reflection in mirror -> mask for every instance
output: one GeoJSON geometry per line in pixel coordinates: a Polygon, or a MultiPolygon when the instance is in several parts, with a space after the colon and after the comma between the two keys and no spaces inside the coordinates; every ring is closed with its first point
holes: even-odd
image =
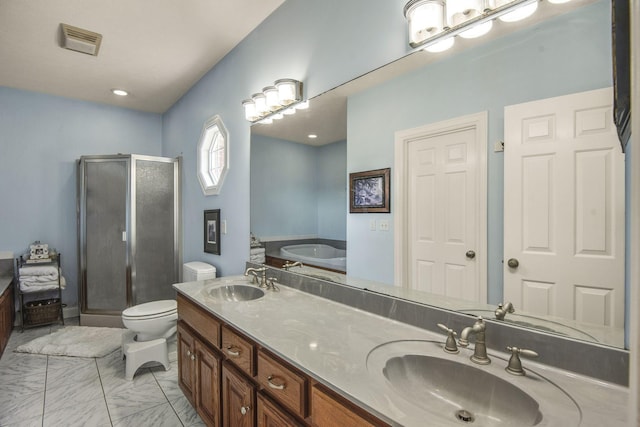
{"type": "MultiPolygon", "coordinates": [[[[619,291],[596,290],[593,295],[593,309],[605,313],[600,323],[587,323],[560,317],[554,307],[561,303],[553,292],[547,292],[549,312],[532,311],[533,301],[525,296],[513,302],[515,313],[506,313],[503,320],[495,319],[495,312],[504,297],[504,237],[504,153],[500,151],[500,142],[505,139],[504,107],[532,101],[606,88],[612,86],[610,4],[607,0],[590,1],[586,0],[557,6],[542,2],[536,19],[517,25],[496,22],[493,33],[483,39],[459,41],[453,51],[440,55],[417,52],[312,99],[308,110],[270,125],[253,125],[251,140],[251,231],[266,245],[267,264],[281,267],[285,260],[301,260],[282,253],[281,247],[314,244],[346,250],[346,269],[332,265],[316,268],[312,256],[319,254],[323,246],[305,247],[300,254],[304,268],[294,267],[290,271],[444,308],[574,338],[620,347],[625,346],[623,325],[614,325],[606,311],[614,298],[622,298],[619,291]],[[398,132],[481,112],[487,113],[487,252],[475,258],[486,260],[487,300],[478,301],[421,291],[395,279],[399,268],[394,245],[406,222],[394,202],[397,176],[392,168],[392,214],[348,214],[348,173],[394,166],[395,136],[398,132]],[[388,231],[379,229],[381,221],[391,225],[388,231]],[[308,134],[318,135],[312,141],[308,134]]],[[[548,282],[540,285],[554,288],[548,282]]],[[[340,253],[329,258],[341,258],[340,253]]]]}

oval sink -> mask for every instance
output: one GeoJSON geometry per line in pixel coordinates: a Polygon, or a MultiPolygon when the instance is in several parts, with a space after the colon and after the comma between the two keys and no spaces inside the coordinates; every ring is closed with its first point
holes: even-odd
{"type": "Polygon", "coordinates": [[[381,345],[370,352],[367,358],[367,370],[372,374],[381,378],[388,389],[387,396],[398,396],[403,401],[394,401],[394,405],[412,416],[437,418],[432,425],[453,426],[467,424],[492,427],[505,426],[579,426],[582,417],[581,412],[574,400],[556,385],[528,369],[525,376],[514,376],[507,373],[504,368],[507,364],[506,360],[491,354],[492,364],[483,366],[477,365],[469,360],[472,350],[464,349],[458,354],[448,354],[443,351],[444,343],[433,341],[396,341],[381,345]],[[407,405],[414,409],[406,409],[407,405]]]}
{"type": "Polygon", "coordinates": [[[213,298],[225,301],[233,302],[248,301],[258,299],[264,296],[265,292],[261,289],[254,286],[237,284],[232,285],[223,285],[210,288],[205,291],[207,295],[213,298]]]}
{"type": "Polygon", "coordinates": [[[451,414],[462,421],[474,421],[481,425],[508,425],[535,426],[542,418],[538,403],[529,395],[505,380],[474,367],[460,364],[454,361],[435,357],[420,355],[406,355],[389,359],[383,370],[384,375],[398,392],[405,393],[409,390],[411,395],[423,398],[429,397],[429,408],[451,414]]]}

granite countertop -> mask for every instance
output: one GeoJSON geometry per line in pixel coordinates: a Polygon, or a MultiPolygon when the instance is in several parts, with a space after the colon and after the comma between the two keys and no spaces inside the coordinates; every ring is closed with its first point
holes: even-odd
{"type": "MultiPolygon", "coordinates": [[[[444,336],[366,312],[281,285],[280,292],[267,291],[265,296],[257,300],[241,302],[226,302],[210,297],[206,292],[208,288],[229,284],[248,283],[244,275],[203,281],[175,284],[174,288],[181,294],[215,315],[322,383],[391,424],[406,426],[423,426],[426,417],[434,417],[432,413],[426,412],[429,404],[405,398],[389,384],[379,370],[372,368],[378,353],[371,351],[377,348],[386,348],[385,344],[396,341],[409,342],[409,347],[398,351],[410,350],[411,342],[419,341],[419,345],[440,346],[444,341],[444,336]]],[[[536,397],[544,417],[536,426],[622,426],[626,424],[628,388],[577,375],[523,359],[527,375],[522,377],[510,375],[504,371],[508,358],[507,354],[488,350],[494,362],[486,366],[473,365],[468,359],[472,351],[464,348],[458,355],[448,355],[437,348],[437,356],[485,370],[536,397]],[[549,381],[563,389],[570,397],[552,386],[549,381]],[[564,399],[568,404],[557,404],[564,399]]],[[[443,418],[438,417],[438,425],[460,426],[460,422],[448,414],[443,418]]],[[[492,333],[488,325],[487,334],[492,333]]],[[[478,419],[474,425],[481,425],[478,419]]]]}
{"type": "Polygon", "coordinates": [[[8,287],[12,284],[13,278],[13,261],[14,263],[13,253],[9,251],[0,251],[0,295],[5,292],[8,287]]]}
{"type": "Polygon", "coordinates": [[[2,295],[12,283],[13,279],[13,277],[9,275],[0,275],[0,295],[2,295]]]}

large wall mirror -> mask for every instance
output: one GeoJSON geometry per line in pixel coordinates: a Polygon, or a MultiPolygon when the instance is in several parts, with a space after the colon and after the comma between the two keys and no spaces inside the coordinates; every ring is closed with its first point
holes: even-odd
{"type": "MultiPolygon", "coordinates": [[[[541,2],[539,12],[528,21],[516,24],[496,23],[493,32],[484,39],[459,40],[452,51],[439,54],[417,52],[312,99],[309,108],[269,125],[252,125],[251,146],[251,230],[267,247],[267,255],[291,259],[282,255],[282,247],[318,244],[312,248],[302,248],[301,254],[333,248],[339,252],[318,255],[329,260],[323,269],[306,267],[290,269],[295,273],[306,274],[391,295],[516,325],[620,348],[624,347],[624,313],[611,314],[612,308],[624,312],[624,253],[615,253],[622,261],[609,289],[582,296],[581,304],[593,304],[593,310],[604,312],[602,323],[585,322],[577,317],[526,311],[533,299],[546,295],[545,305],[552,307],[563,304],[553,292],[525,295],[512,303],[516,311],[497,320],[495,313],[498,304],[505,303],[505,274],[509,273],[504,246],[506,220],[504,215],[505,181],[505,154],[499,145],[505,138],[505,107],[546,99],[598,90],[612,86],[611,7],[608,0],[579,0],[560,5],[541,2]],[[398,178],[396,164],[397,135],[405,131],[461,117],[478,116],[486,117],[486,141],[485,211],[479,215],[486,220],[486,244],[474,249],[474,262],[481,262],[486,290],[482,298],[468,298],[425,292],[397,279],[401,268],[395,247],[404,224],[394,206],[398,178]],[[392,212],[388,214],[348,214],[348,173],[379,169],[392,167],[392,212]]],[[[619,145],[613,156],[622,156],[619,145]]],[[[616,223],[620,227],[624,237],[624,224],[616,223]]],[[[569,276],[578,272],[564,271],[569,276]]]]}

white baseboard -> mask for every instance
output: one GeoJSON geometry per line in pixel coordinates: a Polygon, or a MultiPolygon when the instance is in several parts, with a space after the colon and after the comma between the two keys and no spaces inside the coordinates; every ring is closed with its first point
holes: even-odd
{"type": "Polygon", "coordinates": [[[68,318],[79,317],[79,309],[76,305],[72,307],[63,307],[63,316],[65,319],[68,318]]]}

